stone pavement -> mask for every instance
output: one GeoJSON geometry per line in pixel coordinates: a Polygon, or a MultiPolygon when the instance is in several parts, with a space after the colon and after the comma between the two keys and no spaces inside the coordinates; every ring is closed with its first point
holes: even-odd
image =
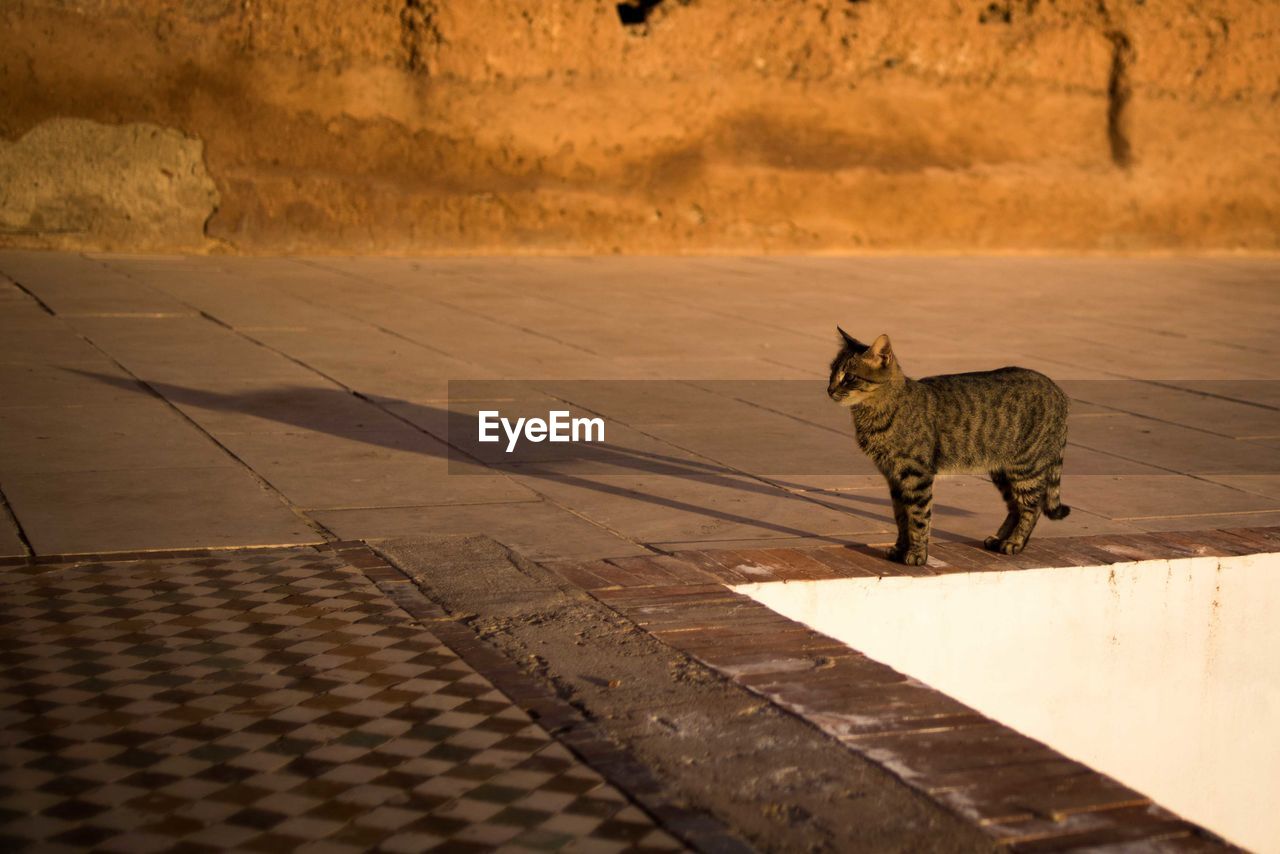
{"type": "MultiPolygon", "coordinates": [[[[892,537],[886,489],[852,445],[842,411],[825,400],[821,383],[834,346],[835,321],[863,337],[887,330],[911,375],[1021,364],[1065,382],[1075,398],[1063,494],[1075,512],[1061,523],[1041,522],[1036,537],[1277,524],[1280,520],[1280,264],[1267,259],[797,258],[272,259],[105,256],[2,252],[0,288],[0,487],[8,509],[0,517],[0,555],[62,555],[157,549],[308,544],[328,539],[484,533],[537,560],[623,557],[661,550],[881,542],[892,537]],[[548,464],[462,472],[449,454],[450,381],[525,381],[528,395],[552,407],[564,403],[547,382],[597,380],[572,405],[604,416],[617,454],[600,466],[563,472],[548,464]],[[646,408],[637,397],[660,386],[664,401],[646,408]]],[[[979,477],[952,477],[937,488],[935,537],[968,540],[992,532],[1004,514],[995,490],[979,477]]]]}
{"type": "MultiPolygon", "coordinates": [[[[571,737],[572,709],[498,677],[518,666],[471,667],[472,629],[419,612],[403,579],[388,587],[334,542],[481,533],[568,576],[585,562],[676,552],[722,554],[888,541],[893,527],[883,484],[853,447],[843,413],[822,394],[837,321],[863,337],[887,331],[911,375],[1024,364],[1064,382],[1074,399],[1064,498],[1076,512],[1036,531],[1042,543],[1054,538],[1280,524],[1280,264],[1270,260],[635,258],[557,259],[275,259],[150,257],[0,252],[0,846],[131,850],[447,848],[669,849],[681,845],[628,800],[661,785],[612,786],[562,746],[619,775],[633,764],[591,733],[571,737]],[[475,410],[518,406],[601,415],[610,443],[594,457],[570,460],[547,445],[487,469],[470,455],[475,410]]],[[[993,488],[977,477],[949,477],[938,486],[935,537],[968,541],[992,532],[1004,514],[993,488]]],[[[696,813],[682,819],[732,850],[734,842],[696,813]]],[[[643,804],[672,831],[680,809],[643,804]]]]}

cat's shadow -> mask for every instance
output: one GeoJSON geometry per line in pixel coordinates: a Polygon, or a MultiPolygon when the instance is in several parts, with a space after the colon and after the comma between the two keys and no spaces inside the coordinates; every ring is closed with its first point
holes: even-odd
{"type": "MultiPolygon", "coordinates": [[[[723,507],[701,505],[679,498],[645,492],[632,477],[624,485],[599,476],[636,474],[693,479],[726,490],[815,504],[851,517],[851,530],[859,518],[892,530],[892,512],[887,493],[842,492],[825,494],[775,476],[754,476],[689,454],[679,455],[606,443],[559,446],[525,444],[509,455],[502,450],[503,443],[482,446],[476,442],[477,424],[475,414],[381,396],[369,397],[330,387],[288,385],[248,391],[223,392],[152,380],[144,387],[130,379],[74,368],[64,369],[118,388],[148,395],[148,388],[201,425],[203,413],[237,413],[286,425],[300,432],[323,434],[404,452],[404,425],[436,440],[414,443],[413,451],[448,461],[450,473],[461,476],[504,472],[522,479],[537,491],[537,481],[552,481],[594,492],[695,514],[724,523],[745,525],[787,537],[797,537],[843,545],[858,545],[857,540],[837,535],[819,534],[768,519],[745,516],[723,507]],[[848,507],[849,502],[865,505],[866,512],[848,507]],[[373,417],[367,420],[358,417],[364,411],[373,417]]],[[[951,515],[973,516],[963,508],[935,504],[936,509],[951,515]]]]}

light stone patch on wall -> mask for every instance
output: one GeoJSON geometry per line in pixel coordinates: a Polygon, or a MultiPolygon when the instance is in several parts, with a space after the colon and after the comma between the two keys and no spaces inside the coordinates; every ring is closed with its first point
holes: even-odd
{"type": "Polygon", "coordinates": [[[0,140],[0,245],[69,249],[171,249],[204,250],[211,246],[203,227],[219,204],[218,191],[205,168],[203,142],[173,129],[142,123],[111,125],[75,118],[54,118],[40,123],[14,142],[0,140]]]}

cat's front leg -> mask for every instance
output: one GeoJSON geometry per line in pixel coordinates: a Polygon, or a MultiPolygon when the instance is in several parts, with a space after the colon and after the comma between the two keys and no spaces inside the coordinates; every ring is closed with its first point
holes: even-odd
{"type": "Polygon", "coordinates": [[[909,565],[923,565],[927,562],[930,531],[933,477],[916,469],[908,469],[892,479],[889,485],[899,529],[897,544],[885,554],[889,559],[909,565]]]}
{"type": "Polygon", "coordinates": [[[910,544],[908,519],[906,509],[897,490],[890,484],[890,492],[897,533],[895,545],[886,550],[885,555],[889,560],[901,561],[901,557],[907,553],[910,544]]]}

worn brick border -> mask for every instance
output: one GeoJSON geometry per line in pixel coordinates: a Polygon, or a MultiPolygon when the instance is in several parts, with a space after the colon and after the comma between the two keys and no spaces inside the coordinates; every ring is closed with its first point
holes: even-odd
{"type": "Polygon", "coordinates": [[[313,547],[319,551],[330,552],[365,575],[375,586],[523,710],[558,741],[650,815],[656,824],[695,850],[715,854],[746,854],[755,850],[714,817],[679,804],[648,768],[606,737],[602,730],[579,712],[480,639],[475,632],[425,596],[412,580],[361,541],[340,541],[313,547]]]}
{"type": "Polygon", "coordinates": [[[1237,849],[1116,781],[900,673],[775,612],[725,586],[757,582],[942,574],[1031,568],[1104,565],[1139,560],[1238,555],[1280,551],[1280,527],[1041,539],[1015,557],[996,555],[970,543],[938,543],[926,567],[905,567],[885,561],[879,551],[864,546],[683,552],[582,563],[548,564],[553,570],[666,643],[799,716],[981,828],[998,843],[1018,852],[1058,851],[1129,843],[1159,844],[1161,851],[1228,851],[1237,849]]]}

